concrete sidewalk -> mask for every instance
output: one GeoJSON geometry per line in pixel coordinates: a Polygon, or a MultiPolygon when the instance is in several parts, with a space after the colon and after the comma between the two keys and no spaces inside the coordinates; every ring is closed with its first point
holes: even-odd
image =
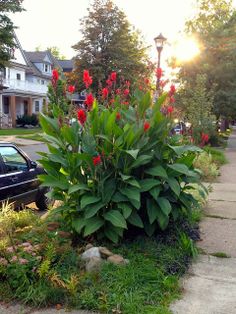
{"type": "Polygon", "coordinates": [[[228,146],[226,150],[226,156],[229,162],[221,168],[221,176],[218,183],[213,183],[213,191],[209,196],[209,202],[205,211],[206,216],[200,224],[201,235],[202,241],[198,241],[198,245],[206,255],[200,255],[197,261],[192,266],[187,276],[183,277],[183,284],[184,294],[182,299],[172,304],[171,309],[174,314],[236,314],[236,130],[234,130],[228,142],[228,146]],[[217,258],[209,254],[223,253],[230,258],[217,258]]]}
{"type": "Polygon", "coordinates": [[[34,145],[43,144],[43,142],[32,140],[30,139],[18,138],[17,135],[13,135],[3,136],[1,134],[0,138],[0,142],[9,142],[17,144],[15,145],[23,146],[34,145]]]}

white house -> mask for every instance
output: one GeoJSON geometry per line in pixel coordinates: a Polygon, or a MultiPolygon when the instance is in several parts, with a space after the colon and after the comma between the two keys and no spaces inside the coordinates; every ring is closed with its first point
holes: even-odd
{"type": "Polygon", "coordinates": [[[53,67],[61,68],[56,59],[51,54],[49,51],[44,51],[28,52],[23,50],[16,36],[17,49],[14,50],[12,59],[9,64],[9,66],[4,69],[2,73],[2,79],[0,93],[0,116],[2,117],[0,127],[15,126],[17,116],[21,116],[25,114],[30,115],[34,113],[37,114],[42,111],[43,104],[46,102],[48,85],[51,79],[52,71],[53,67]]]}

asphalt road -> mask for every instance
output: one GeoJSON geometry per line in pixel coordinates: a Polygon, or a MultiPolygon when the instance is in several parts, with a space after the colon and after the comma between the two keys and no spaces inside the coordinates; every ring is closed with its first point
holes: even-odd
{"type": "Polygon", "coordinates": [[[46,145],[44,144],[38,144],[34,145],[30,145],[19,147],[34,161],[38,161],[36,160],[41,159],[41,156],[37,153],[40,152],[48,152],[48,149],[46,145]]]}

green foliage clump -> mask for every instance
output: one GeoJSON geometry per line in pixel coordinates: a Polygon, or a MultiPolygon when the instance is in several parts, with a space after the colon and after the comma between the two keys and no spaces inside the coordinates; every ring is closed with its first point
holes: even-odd
{"type": "Polygon", "coordinates": [[[207,152],[203,151],[199,156],[198,155],[194,161],[194,166],[201,171],[201,176],[203,180],[208,181],[212,181],[216,179],[219,175],[220,173],[218,167],[214,162],[211,154],[207,152]]]}
{"type": "Polygon", "coordinates": [[[112,105],[93,103],[91,110],[85,111],[81,109],[78,112],[78,120],[70,123],[59,106],[53,106],[53,118],[41,115],[40,122],[48,143],[49,153],[42,153],[43,159],[40,161],[48,173],[40,176],[44,186],[49,186],[52,190],[50,196],[64,204],[55,211],[60,211],[67,226],[75,232],[85,237],[95,235],[100,239],[105,237],[114,242],[118,242],[130,229],[143,230],[150,236],[160,229],[165,229],[171,220],[175,221],[189,212],[195,202],[194,197],[189,193],[190,183],[199,182],[199,175],[194,169],[193,164],[196,154],[200,152],[199,148],[191,146],[181,146],[169,137],[171,126],[171,115],[168,111],[166,104],[169,100],[169,94],[163,94],[154,105],[150,92],[136,91],[130,98],[130,103],[124,103],[120,101],[120,96],[114,97],[112,105]],[[161,107],[165,101],[165,106],[161,107]]]}
{"type": "Polygon", "coordinates": [[[213,162],[219,167],[227,163],[227,160],[223,151],[215,148],[213,148],[209,146],[205,146],[204,149],[204,151],[209,152],[207,153],[211,154],[213,162]]]}
{"type": "Polygon", "coordinates": [[[31,125],[35,126],[39,124],[38,116],[35,114],[31,114],[33,115],[27,115],[17,116],[16,123],[19,125],[23,126],[27,125],[31,125]]]}

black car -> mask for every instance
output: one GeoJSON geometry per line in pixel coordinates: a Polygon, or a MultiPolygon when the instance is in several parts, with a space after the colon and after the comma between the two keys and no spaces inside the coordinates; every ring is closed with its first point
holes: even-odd
{"type": "Polygon", "coordinates": [[[41,174],[45,173],[44,169],[35,162],[30,159],[24,152],[15,145],[11,143],[0,142],[0,203],[6,202],[13,203],[15,208],[35,202],[39,210],[43,210],[47,208],[51,203],[51,202],[46,196],[48,189],[44,187],[40,187],[40,182],[37,176],[41,174]]]}

